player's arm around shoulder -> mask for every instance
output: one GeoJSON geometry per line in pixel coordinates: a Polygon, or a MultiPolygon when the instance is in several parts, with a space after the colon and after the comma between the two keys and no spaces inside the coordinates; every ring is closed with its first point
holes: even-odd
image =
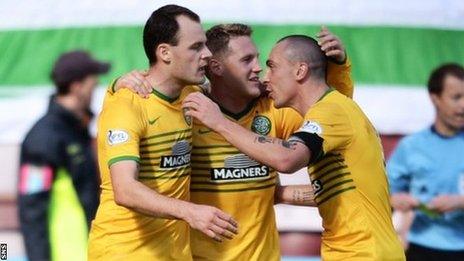
{"type": "Polygon", "coordinates": [[[297,142],[291,142],[276,138],[256,134],[244,128],[238,124],[225,118],[216,104],[203,94],[197,92],[191,94],[184,99],[182,107],[186,111],[186,115],[192,116],[200,121],[206,126],[220,134],[241,151],[255,160],[273,168],[280,172],[289,173],[293,172],[307,166],[312,152],[304,145],[297,142]]]}
{"type": "MultiPolygon", "coordinates": [[[[107,94],[112,95],[124,89],[128,90],[133,93],[134,93],[143,98],[148,98],[151,93],[153,92],[154,88],[147,77],[148,73],[145,71],[134,70],[117,78],[112,81],[107,89],[107,94]]],[[[210,89],[209,81],[205,81],[205,83],[201,85],[189,85],[184,88],[183,93],[184,96],[189,93],[198,91],[204,93],[208,93],[210,89]]]]}
{"type": "Polygon", "coordinates": [[[108,87],[107,92],[110,95],[112,95],[123,89],[127,89],[134,93],[138,94],[139,96],[144,98],[148,98],[150,94],[153,90],[153,87],[147,78],[148,74],[147,71],[134,70],[121,76],[113,80],[108,87]]]}

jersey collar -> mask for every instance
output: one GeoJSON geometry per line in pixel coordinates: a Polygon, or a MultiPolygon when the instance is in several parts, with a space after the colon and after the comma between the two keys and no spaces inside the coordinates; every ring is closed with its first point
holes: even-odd
{"type": "Polygon", "coordinates": [[[179,96],[172,98],[160,92],[153,88],[153,89],[152,93],[156,96],[163,100],[169,102],[167,103],[172,103],[176,101],[180,96],[179,96]]]}
{"type": "Polygon", "coordinates": [[[254,99],[246,106],[244,110],[238,113],[234,113],[221,106],[222,105],[211,97],[212,96],[207,95],[208,97],[216,103],[217,103],[222,113],[232,118],[237,121],[239,120],[250,112],[254,107],[259,97],[254,99]]]}

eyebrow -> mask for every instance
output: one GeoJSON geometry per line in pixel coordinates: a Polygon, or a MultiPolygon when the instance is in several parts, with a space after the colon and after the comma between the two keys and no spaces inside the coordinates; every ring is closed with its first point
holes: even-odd
{"type": "Polygon", "coordinates": [[[196,47],[199,46],[197,47],[205,45],[205,42],[203,41],[198,41],[193,43],[188,47],[193,48],[191,47],[196,47]]]}
{"type": "Polygon", "coordinates": [[[243,56],[239,59],[242,60],[244,60],[249,58],[253,58],[254,55],[252,54],[247,54],[243,56]]]}

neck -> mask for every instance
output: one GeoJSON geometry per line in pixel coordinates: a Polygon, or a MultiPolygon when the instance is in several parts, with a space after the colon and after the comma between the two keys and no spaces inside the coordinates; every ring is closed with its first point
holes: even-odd
{"type": "Polygon", "coordinates": [[[70,95],[67,95],[63,96],[56,96],[56,102],[69,111],[70,111],[79,118],[82,119],[84,116],[85,112],[82,105],[80,104],[78,99],[75,97],[70,95]]]}
{"type": "Polygon", "coordinates": [[[175,79],[168,73],[159,66],[155,65],[149,68],[148,73],[147,79],[153,87],[155,89],[159,92],[171,98],[174,98],[179,96],[182,90],[185,85],[181,83],[176,79],[175,79]]]}
{"type": "Polygon", "coordinates": [[[211,90],[210,94],[211,98],[218,102],[220,106],[233,113],[238,113],[243,112],[246,108],[254,99],[254,97],[240,95],[240,93],[234,91],[234,87],[227,86],[227,84],[221,83],[217,81],[211,80],[211,90]]]}
{"type": "Polygon", "coordinates": [[[448,137],[450,137],[456,135],[459,131],[459,129],[454,128],[443,121],[441,120],[437,117],[435,120],[434,125],[436,132],[443,136],[448,137]]]}
{"type": "Polygon", "coordinates": [[[324,82],[310,82],[308,81],[298,87],[298,94],[294,102],[290,107],[294,108],[296,110],[302,115],[304,116],[313,105],[322,98],[329,89],[329,86],[324,82]]]}

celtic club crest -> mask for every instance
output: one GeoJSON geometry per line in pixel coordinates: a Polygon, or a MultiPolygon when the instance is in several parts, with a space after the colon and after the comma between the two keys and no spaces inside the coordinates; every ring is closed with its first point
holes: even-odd
{"type": "Polygon", "coordinates": [[[266,135],[270,132],[271,128],[271,124],[270,120],[266,116],[258,115],[256,116],[255,116],[252,123],[251,130],[256,133],[262,135],[266,135]]]}

